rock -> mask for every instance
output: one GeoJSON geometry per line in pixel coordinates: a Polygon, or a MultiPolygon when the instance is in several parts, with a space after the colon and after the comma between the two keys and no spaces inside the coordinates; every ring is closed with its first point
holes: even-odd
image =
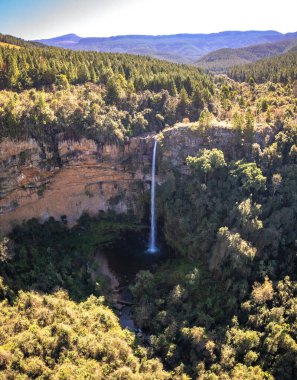
{"type": "Polygon", "coordinates": [[[91,215],[96,215],[100,210],[105,211],[111,209],[118,213],[124,213],[131,211],[138,215],[142,216],[143,211],[138,200],[144,190],[142,175],[145,166],[151,167],[150,160],[143,161],[143,150],[146,144],[140,143],[141,138],[134,138],[129,149],[116,146],[105,146],[102,156],[103,161],[97,163],[97,152],[95,143],[91,140],[84,139],[78,142],[60,142],[59,151],[63,164],[62,169],[45,165],[45,161],[50,163],[51,157],[49,153],[45,160],[40,158],[40,149],[34,141],[17,142],[6,140],[0,143],[0,186],[1,190],[0,209],[0,229],[4,234],[9,232],[14,225],[34,217],[44,221],[51,217],[60,220],[61,216],[66,216],[69,228],[74,225],[83,212],[87,212],[91,215]]]}
{"type": "MultiPolygon", "coordinates": [[[[77,142],[71,141],[62,141],[59,145],[59,153],[63,164],[61,168],[51,165],[52,153],[46,152],[46,157],[42,158],[41,151],[35,140],[19,141],[4,140],[0,144],[0,229],[4,235],[9,232],[13,226],[34,217],[44,221],[51,217],[60,220],[62,215],[67,221],[67,226],[72,227],[83,213],[87,212],[91,215],[96,215],[101,211],[113,210],[117,213],[125,213],[131,211],[141,219],[144,214],[145,205],[143,204],[144,194],[150,190],[151,154],[155,136],[152,134],[141,137],[131,138],[129,142],[123,146],[117,145],[105,145],[99,161],[95,141],[84,139],[77,142]]],[[[234,131],[227,125],[219,123],[203,133],[198,129],[193,128],[193,124],[182,124],[166,129],[162,132],[163,136],[157,158],[158,162],[156,181],[159,185],[163,183],[173,167],[183,174],[189,174],[189,169],[185,162],[187,155],[196,155],[200,149],[216,147],[224,152],[226,159],[231,159],[235,157],[234,131]]],[[[271,139],[274,131],[268,126],[255,126],[255,141],[262,149],[271,139]]]]}

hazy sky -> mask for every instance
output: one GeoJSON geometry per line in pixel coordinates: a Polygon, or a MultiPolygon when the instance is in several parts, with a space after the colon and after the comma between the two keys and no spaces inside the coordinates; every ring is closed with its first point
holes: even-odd
{"type": "Polygon", "coordinates": [[[186,33],[207,33],[228,30],[277,30],[281,32],[297,32],[296,9],[296,0],[165,0],[28,0],[0,0],[0,33],[15,35],[27,39],[47,38],[69,33],[75,33],[83,37],[90,36],[107,36],[129,34],[163,34],[186,33]]]}

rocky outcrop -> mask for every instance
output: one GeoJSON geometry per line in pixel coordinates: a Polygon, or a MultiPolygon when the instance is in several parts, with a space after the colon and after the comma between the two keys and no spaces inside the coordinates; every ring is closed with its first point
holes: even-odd
{"type": "MultiPolygon", "coordinates": [[[[173,168],[184,174],[189,174],[190,170],[186,163],[187,156],[195,156],[200,149],[211,149],[216,148],[223,151],[227,161],[244,158],[246,150],[245,147],[239,148],[234,131],[231,126],[224,123],[218,123],[205,131],[200,130],[194,122],[188,124],[178,124],[171,128],[165,129],[160,136],[161,154],[162,157],[159,156],[159,176],[162,181],[167,173],[173,168]]],[[[274,133],[272,127],[259,125],[255,127],[254,143],[259,145],[260,149],[262,149],[273,141],[274,133]]]]}
{"type": "Polygon", "coordinates": [[[105,146],[99,157],[95,143],[90,140],[83,140],[79,142],[62,142],[59,147],[59,151],[63,164],[61,168],[52,166],[51,154],[47,153],[46,159],[41,159],[41,153],[37,144],[33,141],[22,142],[4,141],[0,144],[0,166],[1,170],[0,183],[0,226],[1,234],[7,233],[17,224],[34,217],[44,221],[51,216],[58,220],[68,221],[68,225],[72,226],[84,212],[94,215],[101,211],[113,210],[119,213],[125,213],[130,211],[141,217],[143,212],[142,201],[143,194],[149,187],[150,157],[151,143],[152,137],[132,138],[129,143],[124,146],[105,146]]]}

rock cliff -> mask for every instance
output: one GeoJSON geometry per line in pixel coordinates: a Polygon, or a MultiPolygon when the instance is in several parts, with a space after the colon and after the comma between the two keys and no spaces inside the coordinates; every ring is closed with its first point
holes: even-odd
{"type": "Polygon", "coordinates": [[[14,142],[5,140],[0,145],[0,230],[2,234],[9,232],[15,225],[34,217],[44,221],[51,216],[58,220],[68,221],[68,225],[72,226],[84,211],[94,215],[101,211],[113,210],[119,213],[125,213],[130,211],[141,217],[143,210],[141,200],[145,191],[149,189],[149,180],[150,164],[151,137],[145,138],[134,138],[124,146],[105,146],[99,160],[95,143],[90,140],[84,140],[77,142],[68,141],[60,143],[59,150],[63,164],[61,168],[52,166],[51,155],[47,153],[46,159],[41,159],[41,152],[35,141],[14,142]]]}
{"type": "MultiPolygon", "coordinates": [[[[70,141],[62,141],[59,146],[59,151],[62,161],[62,167],[54,167],[51,153],[47,151],[44,157],[39,146],[34,140],[16,142],[7,140],[0,142],[0,227],[1,235],[9,232],[14,226],[34,217],[43,222],[51,216],[58,220],[67,221],[69,226],[73,226],[84,211],[94,215],[102,211],[112,210],[118,213],[126,213],[130,211],[140,218],[144,216],[145,199],[149,199],[147,195],[150,185],[151,155],[154,135],[133,138],[123,146],[113,145],[104,147],[103,152],[98,153],[95,141],[85,139],[78,142],[70,141]]],[[[185,158],[189,155],[195,155],[202,148],[211,148],[216,147],[223,150],[226,158],[232,158],[236,156],[233,130],[227,126],[218,125],[207,132],[202,133],[191,125],[178,125],[163,131],[159,137],[157,181],[161,183],[166,180],[167,173],[174,168],[185,174],[188,169],[185,163],[185,158]]],[[[255,140],[262,148],[272,137],[272,131],[268,127],[256,130],[255,140]]]]}

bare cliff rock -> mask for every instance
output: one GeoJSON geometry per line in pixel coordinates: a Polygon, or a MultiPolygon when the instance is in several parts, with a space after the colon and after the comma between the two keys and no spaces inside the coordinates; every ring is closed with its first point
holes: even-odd
{"type": "MultiPolygon", "coordinates": [[[[69,226],[73,226],[83,212],[87,212],[91,215],[95,215],[102,211],[114,210],[117,214],[131,212],[140,218],[144,217],[145,198],[148,202],[148,192],[150,188],[151,158],[154,135],[132,138],[124,145],[106,145],[103,150],[99,152],[94,141],[85,139],[78,142],[70,141],[64,141],[59,144],[59,152],[62,162],[62,167],[53,166],[52,152],[46,152],[46,158],[36,142],[32,140],[18,142],[5,140],[0,143],[0,235],[7,233],[16,225],[34,217],[43,222],[51,216],[58,220],[67,221],[69,226]]],[[[159,136],[157,179],[159,184],[166,180],[166,176],[173,168],[185,174],[189,171],[184,159],[189,155],[195,155],[202,148],[215,148],[222,149],[227,159],[238,159],[235,147],[235,136],[231,128],[225,125],[218,125],[203,133],[190,124],[176,126],[163,131],[159,136]]],[[[271,128],[257,128],[255,135],[255,142],[262,148],[273,138],[271,128]]]]}
{"type": "Polygon", "coordinates": [[[46,159],[41,159],[41,153],[37,144],[33,141],[3,141],[0,145],[0,227],[1,235],[9,232],[14,226],[34,217],[43,222],[51,216],[58,220],[67,219],[69,227],[73,225],[84,211],[94,215],[101,211],[113,210],[118,213],[125,213],[130,211],[139,216],[143,213],[141,199],[145,191],[149,189],[149,180],[150,164],[151,137],[131,139],[129,143],[124,146],[105,146],[99,157],[95,143],[90,140],[83,140],[79,142],[68,141],[60,143],[59,151],[63,164],[61,168],[52,166],[51,155],[47,154],[46,159]]]}

